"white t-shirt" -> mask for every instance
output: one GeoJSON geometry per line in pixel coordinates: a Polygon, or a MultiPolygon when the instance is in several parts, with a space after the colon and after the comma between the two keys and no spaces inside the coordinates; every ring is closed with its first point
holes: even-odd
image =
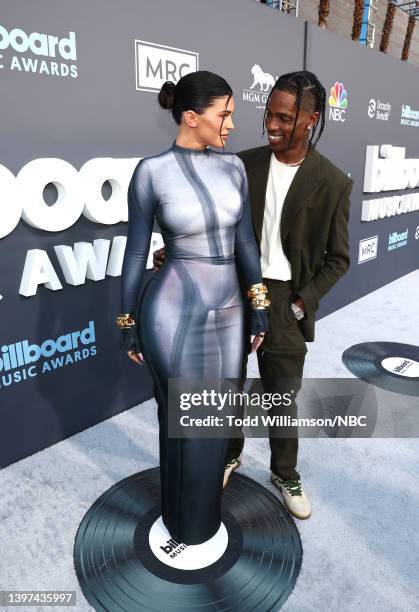
{"type": "Polygon", "coordinates": [[[280,232],[280,225],[281,217],[284,201],[292,181],[300,166],[288,166],[278,161],[272,153],[270,164],[265,203],[261,242],[261,262],[262,274],[264,278],[276,279],[285,281],[291,279],[291,269],[290,264],[283,251],[282,246],[280,232]]]}

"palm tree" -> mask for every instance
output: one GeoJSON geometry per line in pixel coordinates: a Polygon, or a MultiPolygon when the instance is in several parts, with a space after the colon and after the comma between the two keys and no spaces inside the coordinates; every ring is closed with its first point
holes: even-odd
{"type": "Polygon", "coordinates": [[[388,4],[385,20],[383,28],[380,46],[380,51],[386,53],[388,46],[392,29],[396,7],[390,0],[388,4]]]}
{"type": "Polygon", "coordinates": [[[319,16],[318,25],[323,28],[325,29],[327,26],[327,21],[329,13],[330,7],[330,0],[320,0],[319,5],[319,16]]]}
{"type": "MultiPolygon", "coordinates": [[[[412,37],[416,22],[415,16],[411,15],[409,17],[403,48],[401,58],[404,62],[408,60],[410,46],[412,37]]],[[[419,7],[419,2],[416,2],[416,7],[419,7]]]]}
{"type": "Polygon", "coordinates": [[[359,40],[360,35],[362,26],[364,11],[364,0],[355,0],[354,5],[353,21],[352,40],[359,40]]]}

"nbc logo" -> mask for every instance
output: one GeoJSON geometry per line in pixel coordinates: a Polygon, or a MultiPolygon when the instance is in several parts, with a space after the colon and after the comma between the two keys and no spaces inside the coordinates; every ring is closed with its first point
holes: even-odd
{"type": "Polygon", "coordinates": [[[335,84],[331,87],[329,99],[329,119],[335,121],[341,122],[345,122],[345,115],[348,103],[347,96],[347,92],[342,82],[335,82],[335,84]]]}

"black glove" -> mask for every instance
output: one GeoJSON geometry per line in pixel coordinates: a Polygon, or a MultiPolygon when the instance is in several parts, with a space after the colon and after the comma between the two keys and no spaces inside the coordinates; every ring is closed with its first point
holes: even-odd
{"type": "Polygon", "coordinates": [[[140,344],[137,331],[137,326],[133,325],[131,328],[121,329],[121,341],[120,346],[123,351],[126,352],[134,350],[137,353],[141,353],[140,344]]]}
{"type": "Polygon", "coordinates": [[[268,331],[269,327],[268,310],[264,309],[257,310],[251,309],[250,320],[250,335],[259,335],[260,333],[268,331]]]}

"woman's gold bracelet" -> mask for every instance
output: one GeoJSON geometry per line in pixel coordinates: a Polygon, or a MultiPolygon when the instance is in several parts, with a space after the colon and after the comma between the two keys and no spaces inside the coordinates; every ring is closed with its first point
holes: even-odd
{"type": "Polygon", "coordinates": [[[270,300],[266,298],[268,291],[267,286],[263,283],[258,283],[253,285],[248,289],[247,294],[251,302],[252,308],[255,310],[263,310],[269,307],[270,303],[270,300]]]}
{"type": "Polygon", "coordinates": [[[251,304],[253,309],[256,310],[263,310],[267,309],[270,305],[270,300],[266,298],[264,297],[266,296],[260,296],[256,299],[251,300],[251,304]]]}
{"type": "Polygon", "coordinates": [[[130,313],[125,313],[127,314],[120,314],[116,319],[116,325],[121,329],[128,329],[136,325],[136,322],[134,318],[130,313]]]}
{"type": "Polygon", "coordinates": [[[268,291],[267,286],[263,283],[256,283],[258,284],[251,285],[247,292],[247,296],[251,299],[255,298],[258,296],[262,294],[266,294],[268,291]]]}

